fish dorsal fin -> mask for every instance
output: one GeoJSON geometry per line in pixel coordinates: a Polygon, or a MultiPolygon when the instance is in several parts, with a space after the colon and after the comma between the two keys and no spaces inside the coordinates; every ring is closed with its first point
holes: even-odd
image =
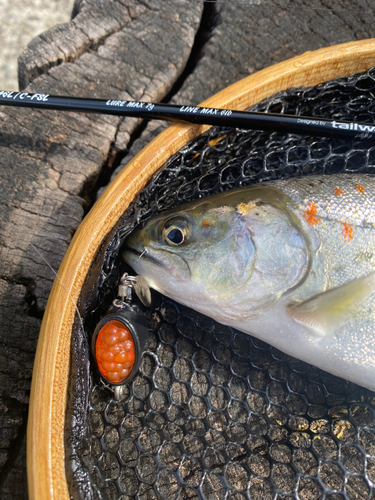
{"type": "Polygon", "coordinates": [[[287,311],[292,318],[297,322],[309,328],[317,337],[323,337],[333,332],[334,329],[345,320],[353,317],[358,309],[358,304],[364,301],[372,295],[375,291],[375,271],[363,277],[355,279],[336,288],[331,289],[315,296],[301,303],[295,303],[287,306],[287,311]]]}

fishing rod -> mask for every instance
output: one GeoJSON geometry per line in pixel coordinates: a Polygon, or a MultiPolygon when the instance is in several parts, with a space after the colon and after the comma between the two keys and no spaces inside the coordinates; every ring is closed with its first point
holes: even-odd
{"type": "Polygon", "coordinates": [[[241,111],[206,107],[144,102],[140,101],[95,99],[60,96],[52,96],[48,94],[8,91],[0,91],[0,105],[55,110],[105,114],[150,119],[164,120],[245,129],[250,129],[286,133],[347,139],[375,139],[375,124],[326,119],[320,118],[288,115],[273,113],[241,111]]]}

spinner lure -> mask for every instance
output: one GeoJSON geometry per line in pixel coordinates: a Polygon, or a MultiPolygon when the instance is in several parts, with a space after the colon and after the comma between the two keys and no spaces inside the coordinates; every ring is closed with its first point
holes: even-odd
{"type": "Polygon", "coordinates": [[[129,276],[126,272],[121,278],[118,290],[118,299],[114,300],[108,312],[100,321],[95,329],[92,340],[92,352],[95,363],[103,383],[114,391],[115,397],[120,397],[123,385],[130,382],[134,377],[139,367],[143,353],[145,349],[148,337],[148,328],[144,314],[139,307],[132,302],[132,291],[134,290],[145,305],[149,306],[151,301],[149,288],[140,276],[129,276]]]}

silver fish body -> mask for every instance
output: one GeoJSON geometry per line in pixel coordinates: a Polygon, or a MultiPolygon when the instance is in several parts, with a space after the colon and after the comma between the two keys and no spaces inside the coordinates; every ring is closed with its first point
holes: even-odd
{"type": "Polygon", "coordinates": [[[262,339],[286,353],[367,388],[375,390],[375,175],[340,175],[307,177],[276,181],[230,191],[195,201],[158,215],[128,238],[124,259],[156,290],[220,322],[262,339]]]}

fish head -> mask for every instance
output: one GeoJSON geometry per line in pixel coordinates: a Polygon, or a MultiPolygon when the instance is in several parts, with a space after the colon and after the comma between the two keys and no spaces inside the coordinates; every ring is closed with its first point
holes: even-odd
{"type": "Polygon", "coordinates": [[[136,229],[126,240],[125,261],[146,280],[149,286],[181,303],[210,316],[227,325],[233,317],[258,314],[275,302],[283,291],[295,285],[305,267],[307,258],[305,245],[297,230],[282,211],[266,203],[258,203],[250,200],[247,204],[239,203],[236,198],[226,197],[226,193],[210,198],[190,203],[180,208],[162,213],[148,221],[143,228],[136,229]]]}
{"type": "Polygon", "coordinates": [[[183,210],[169,211],[153,218],[142,228],[137,229],[127,238],[124,259],[139,274],[144,277],[151,287],[180,302],[195,304],[197,300],[211,306],[213,296],[223,295],[238,287],[248,276],[254,259],[254,248],[250,235],[246,230],[240,231],[233,224],[233,209],[226,207],[212,208],[209,203],[200,202],[186,206],[183,210]]]}

